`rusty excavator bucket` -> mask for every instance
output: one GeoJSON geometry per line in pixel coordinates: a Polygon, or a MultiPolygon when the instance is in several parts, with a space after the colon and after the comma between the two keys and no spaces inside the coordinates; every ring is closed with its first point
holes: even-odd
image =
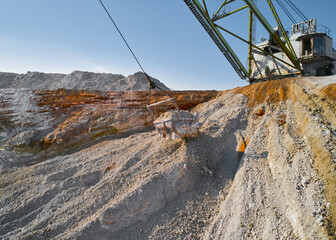
{"type": "Polygon", "coordinates": [[[170,139],[174,139],[182,137],[197,137],[199,133],[199,126],[198,117],[186,111],[168,111],[160,116],[160,117],[153,122],[157,131],[164,137],[170,139]]]}
{"type": "MultiPolygon", "coordinates": [[[[157,131],[160,135],[169,139],[174,139],[184,137],[196,137],[199,135],[199,131],[200,125],[198,119],[198,115],[194,115],[187,111],[174,110],[176,111],[171,110],[166,112],[161,115],[153,122],[155,127],[157,131]]],[[[174,101],[173,99],[167,99],[169,100],[164,100],[160,102],[149,105],[147,107],[155,118],[154,114],[150,109],[150,107],[163,103],[163,102],[174,101]]]]}
{"type": "Polygon", "coordinates": [[[149,96],[148,101],[150,104],[151,90],[157,87],[160,90],[166,94],[169,98],[156,103],[151,104],[147,105],[149,111],[152,115],[154,119],[153,123],[157,131],[160,135],[169,139],[174,139],[184,137],[194,137],[198,136],[200,125],[199,127],[198,115],[194,115],[187,111],[180,111],[177,104],[174,99],[170,94],[158,87],[155,83],[151,81],[150,77],[145,73],[146,77],[148,81],[148,87],[149,91],[148,96],[149,96]],[[164,103],[172,101],[176,109],[175,111],[168,111],[160,115],[159,118],[156,118],[155,115],[151,109],[151,107],[164,103]]]}

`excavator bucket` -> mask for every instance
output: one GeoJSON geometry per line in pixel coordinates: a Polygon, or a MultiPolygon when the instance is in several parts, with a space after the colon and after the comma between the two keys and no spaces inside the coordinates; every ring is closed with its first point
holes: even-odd
{"type": "Polygon", "coordinates": [[[153,122],[157,131],[164,137],[170,139],[174,139],[182,137],[195,137],[199,135],[199,130],[200,126],[198,121],[198,117],[186,111],[168,111],[160,116],[160,117],[153,122]]]}

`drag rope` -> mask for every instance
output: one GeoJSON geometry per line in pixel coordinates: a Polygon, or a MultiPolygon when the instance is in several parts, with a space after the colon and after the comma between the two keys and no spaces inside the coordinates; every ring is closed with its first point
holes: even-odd
{"type": "Polygon", "coordinates": [[[145,75],[147,79],[148,83],[148,105],[150,104],[151,90],[155,88],[159,89],[161,91],[166,94],[169,98],[171,98],[177,110],[179,111],[179,109],[177,103],[176,103],[174,98],[166,91],[164,90],[152,81],[151,80],[149,76],[145,71],[141,64],[125,38],[121,32],[117,25],[113,19],[111,15],[101,0],[99,0],[100,3],[103,8],[111,21],[115,27],[126,45],[134,58],[142,71],[145,75]]]}

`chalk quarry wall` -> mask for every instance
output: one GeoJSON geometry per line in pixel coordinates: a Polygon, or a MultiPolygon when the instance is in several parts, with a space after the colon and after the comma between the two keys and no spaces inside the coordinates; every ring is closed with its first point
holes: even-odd
{"type": "MultiPolygon", "coordinates": [[[[68,90],[64,89],[50,90],[6,89],[0,89],[1,108],[0,113],[0,143],[3,147],[1,159],[0,169],[9,168],[35,163],[60,154],[66,154],[97,142],[104,138],[119,137],[146,130],[153,129],[153,117],[147,108],[148,100],[148,92],[141,91],[129,92],[107,92],[92,90],[68,90]]],[[[185,110],[216,97],[219,92],[213,91],[168,91],[170,95],[175,98],[176,103],[181,110],[185,110]]],[[[175,109],[175,105],[171,102],[166,102],[150,108],[157,118],[161,113],[171,109],[175,109]]],[[[169,98],[165,93],[156,91],[151,93],[151,103],[155,103],[169,98]]]]}
{"type": "MultiPolygon", "coordinates": [[[[207,93],[203,97],[201,92],[179,94],[181,100],[194,98],[201,103],[191,110],[200,114],[201,134],[198,138],[170,140],[161,139],[153,130],[96,142],[84,148],[81,143],[73,146],[72,153],[65,154],[61,139],[68,143],[76,139],[67,136],[67,131],[76,136],[88,136],[88,131],[71,132],[73,128],[83,129],[105,127],[105,118],[93,118],[91,125],[86,123],[88,114],[81,116],[80,112],[95,110],[109,99],[115,99],[122,93],[73,92],[66,90],[35,92],[33,98],[35,103],[12,115],[15,121],[25,114],[38,112],[43,121],[32,122],[35,129],[53,125],[53,131],[44,132],[43,139],[46,148],[33,153],[34,149],[15,149],[13,142],[16,136],[10,136],[12,149],[7,140],[2,142],[2,151],[13,163],[7,163],[0,175],[0,236],[4,238],[41,239],[238,239],[335,239],[336,183],[335,167],[336,161],[336,78],[332,76],[323,78],[306,78],[288,79],[259,83],[219,93],[207,93]],[[29,163],[35,154],[41,156],[45,154],[45,161],[29,163]],[[52,97],[56,94],[64,96],[63,107],[52,97]],[[43,114],[42,108],[46,111],[45,120],[43,114]]],[[[146,125],[146,121],[137,120],[124,129],[130,128],[132,124],[146,125]]],[[[119,121],[128,115],[121,114],[119,121]]],[[[109,134],[115,134],[114,127],[109,134]]],[[[104,106],[100,112],[108,110],[104,106]]]]}

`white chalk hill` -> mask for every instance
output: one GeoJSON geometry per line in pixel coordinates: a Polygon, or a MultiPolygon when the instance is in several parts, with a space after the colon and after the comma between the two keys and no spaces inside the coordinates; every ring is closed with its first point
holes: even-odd
{"type": "MultiPolygon", "coordinates": [[[[28,72],[25,74],[10,73],[4,72],[0,72],[0,88],[23,88],[35,90],[36,89],[48,89],[50,90],[62,88],[69,89],[91,89],[109,91],[144,91],[148,90],[148,86],[146,77],[142,72],[138,72],[132,75],[126,77],[120,74],[102,73],[97,73],[81,71],[75,71],[69,74],[68,74],[33,72],[28,72]]],[[[151,78],[152,81],[163,90],[170,90],[165,85],[155,78],[151,78]]]]}

